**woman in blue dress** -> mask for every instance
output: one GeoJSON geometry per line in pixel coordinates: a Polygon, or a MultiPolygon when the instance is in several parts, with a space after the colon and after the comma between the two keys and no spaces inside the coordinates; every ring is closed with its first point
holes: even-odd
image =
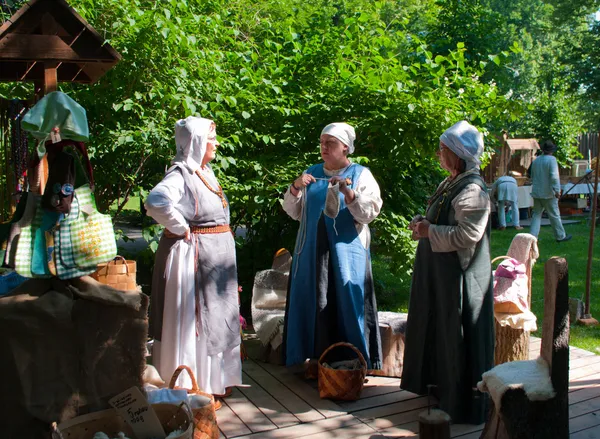
{"type": "Polygon", "coordinates": [[[284,197],[284,209],[293,219],[301,221],[293,257],[286,308],[283,350],[284,362],[288,366],[319,358],[323,351],[332,344],[342,341],[351,343],[360,350],[370,369],[381,369],[382,355],[371,267],[369,223],[379,215],[382,203],[379,187],[369,169],[351,162],[348,157],[354,150],[355,131],[353,127],[345,123],[331,123],[324,128],[320,137],[322,163],[310,167],[291,184],[284,197]]]}

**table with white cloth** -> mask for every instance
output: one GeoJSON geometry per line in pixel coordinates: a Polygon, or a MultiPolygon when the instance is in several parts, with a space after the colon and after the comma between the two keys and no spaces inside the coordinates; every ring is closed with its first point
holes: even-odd
{"type": "Polygon", "coordinates": [[[568,184],[561,185],[563,196],[564,194],[568,195],[593,194],[594,183],[587,184],[589,183],[578,183],[580,184],[566,183],[568,184]]]}
{"type": "Polygon", "coordinates": [[[533,198],[531,197],[532,185],[525,186],[518,186],[518,205],[519,209],[524,208],[528,208],[533,206],[533,198]]]}

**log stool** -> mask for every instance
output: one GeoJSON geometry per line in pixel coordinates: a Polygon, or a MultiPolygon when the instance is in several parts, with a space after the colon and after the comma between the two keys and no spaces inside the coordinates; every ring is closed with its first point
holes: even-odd
{"type": "MultiPolygon", "coordinates": [[[[528,360],[529,356],[529,349],[530,337],[529,332],[522,329],[515,329],[509,326],[502,326],[498,320],[497,314],[495,320],[495,341],[494,364],[498,365],[506,362],[522,360],[528,360]]],[[[508,250],[507,256],[501,256],[492,260],[492,264],[499,260],[509,258],[513,258],[525,264],[528,281],[528,304],[531,309],[531,291],[532,270],[539,253],[537,246],[537,240],[532,235],[525,233],[519,233],[514,237],[508,250]]]]}
{"type": "Polygon", "coordinates": [[[403,368],[403,360],[405,340],[405,333],[407,321],[407,313],[382,312],[378,312],[378,317],[380,334],[382,346],[382,359],[383,365],[381,370],[369,370],[369,375],[392,377],[401,377],[403,368]]]}
{"type": "Polygon", "coordinates": [[[483,374],[482,381],[477,385],[480,390],[490,393],[492,401],[492,408],[490,417],[481,436],[482,439],[541,439],[546,438],[567,439],[569,435],[568,402],[569,335],[568,270],[567,261],[563,258],[553,257],[545,263],[545,302],[541,354],[537,360],[508,362],[500,365],[483,374]]]}

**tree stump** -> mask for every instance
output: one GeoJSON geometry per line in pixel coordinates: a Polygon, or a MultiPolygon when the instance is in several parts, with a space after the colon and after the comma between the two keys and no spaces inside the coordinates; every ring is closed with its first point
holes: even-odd
{"type": "Polygon", "coordinates": [[[529,354],[530,332],[519,329],[514,329],[508,326],[502,327],[495,319],[495,339],[494,364],[497,365],[507,362],[515,361],[528,360],[529,358],[529,354]]]}
{"type": "Polygon", "coordinates": [[[401,377],[403,368],[403,361],[405,341],[405,337],[403,333],[395,334],[391,327],[382,325],[381,322],[379,327],[382,346],[382,370],[369,370],[368,374],[372,375],[390,377],[401,377]]]}

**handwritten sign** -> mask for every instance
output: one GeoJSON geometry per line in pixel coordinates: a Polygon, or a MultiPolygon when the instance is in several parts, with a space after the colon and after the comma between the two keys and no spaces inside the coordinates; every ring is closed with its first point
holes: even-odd
{"type": "Polygon", "coordinates": [[[166,435],[162,426],[156,414],[140,390],[136,387],[132,387],[111,399],[109,403],[118,411],[120,416],[130,425],[137,439],[164,439],[166,435]]]}

